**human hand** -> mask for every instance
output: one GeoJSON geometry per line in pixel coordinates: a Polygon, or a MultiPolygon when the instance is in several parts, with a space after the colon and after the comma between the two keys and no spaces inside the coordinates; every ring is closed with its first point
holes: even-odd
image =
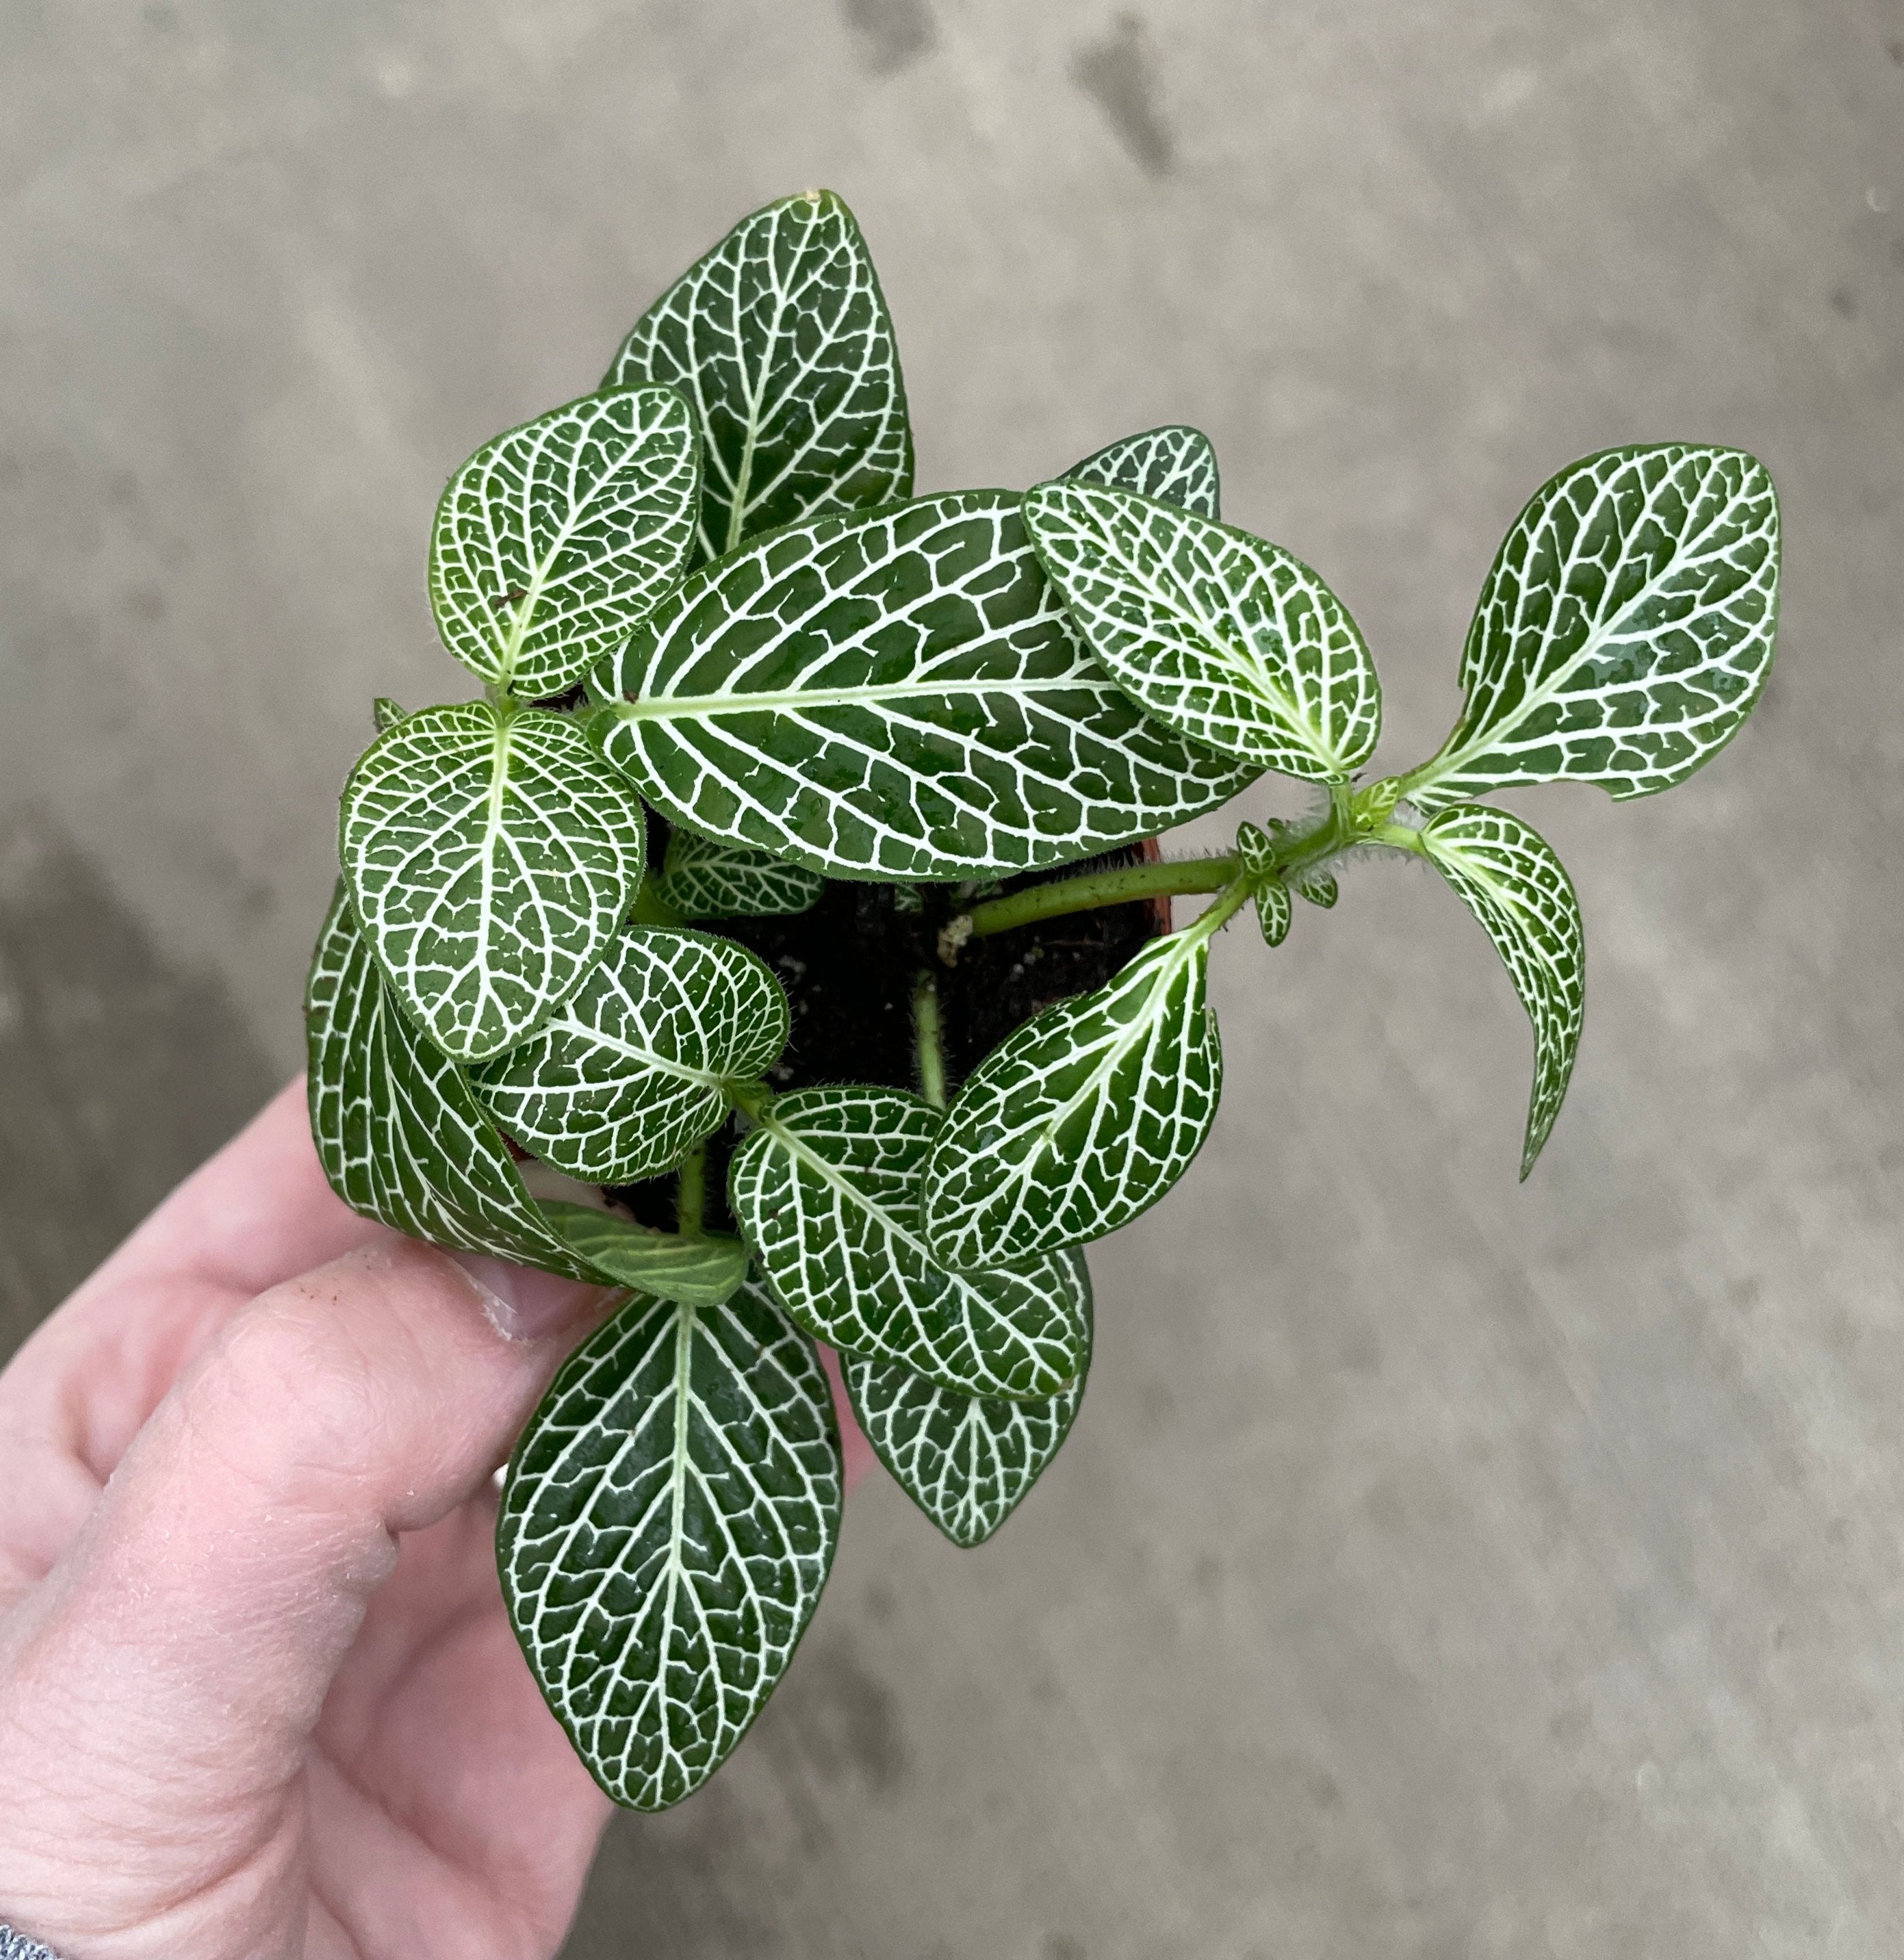
{"type": "MultiPolygon", "coordinates": [[[[494,1569],[495,1471],[557,1366],[614,1297],[488,1261],[459,1261],[357,1218],[330,1192],[311,1149],[297,1083],[161,1208],[24,1345],[0,1384],[0,1917],[75,1959],[544,1960],[562,1940],[609,1809],[540,1698],[508,1624],[494,1569]]],[[[849,1471],[869,1454],[852,1434],[849,1471]]]]}

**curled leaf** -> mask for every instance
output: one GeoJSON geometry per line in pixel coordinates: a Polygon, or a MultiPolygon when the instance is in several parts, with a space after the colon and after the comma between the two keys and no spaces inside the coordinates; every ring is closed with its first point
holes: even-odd
{"type": "Polygon", "coordinates": [[[1421,832],[1422,849],[1486,930],[1511,978],[1533,1027],[1536,1055],[1520,1176],[1527,1177],[1553,1127],[1571,1075],[1584,1018],[1584,929],[1571,882],[1556,854],[1530,826],[1508,812],[1477,805],[1451,807],[1433,818],[1421,832]]]}

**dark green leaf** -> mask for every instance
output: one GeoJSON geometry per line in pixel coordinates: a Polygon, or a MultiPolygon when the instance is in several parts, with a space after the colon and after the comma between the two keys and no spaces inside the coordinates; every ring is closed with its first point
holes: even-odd
{"type": "Polygon", "coordinates": [[[659,892],[662,900],[683,918],[696,919],[796,915],[817,904],[824,891],[824,879],[804,867],[789,864],[756,848],[713,842],[678,829],[670,837],[659,892]]]}
{"type": "Polygon", "coordinates": [[[819,514],[899,501],[911,495],[912,450],[901,373],[890,321],[866,245],[851,212],[836,196],[823,189],[784,199],[745,218],[650,309],[634,328],[607,374],[609,386],[642,381],[673,384],[693,402],[705,434],[707,453],[698,552],[704,559],[728,552],[753,533],[819,514]]]}
{"type": "Polygon", "coordinates": [[[1124,488],[1173,504],[1213,520],[1220,517],[1220,479],[1217,457],[1208,438],[1197,428],[1170,425],[1122,439],[1094,453],[1065,473],[1065,478],[1124,488]]]}
{"type": "Polygon", "coordinates": [[[560,693],[620,641],[681,575],[693,536],[699,478],[695,434],[686,401],[671,389],[646,387],[584,396],[492,440],[452,477],[438,505],[431,540],[429,587],[439,630],[449,651],[479,677],[530,698],[560,693]]]}
{"type": "Polygon", "coordinates": [[[419,711],[385,733],[359,760],[344,790],[340,851],[360,921],[382,967],[411,1015],[446,1053],[470,1063],[501,1052],[535,1030],[578,986],[626,913],[643,870],[645,823],[638,802],[572,721],[551,711],[497,710],[477,701],[419,711]]]}
{"type": "Polygon", "coordinates": [[[326,1177],[339,1196],[356,1211],[397,1230],[448,1249],[473,1252],[600,1284],[609,1282],[573,1245],[552,1230],[524,1188],[507,1150],[456,1066],[412,1029],[396,1007],[359,931],[341,883],[316,947],[307,986],[308,1094],[314,1140],[326,1177]]]}
{"type": "Polygon", "coordinates": [[[1503,788],[1562,779],[1594,782],[1619,800],[1657,792],[1683,781],[1732,737],[1756,702],[1772,669],[1777,619],[1780,549],[1777,495],[1764,466],[1743,451],[1673,444],[1609,450],[1568,466],[1534,496],[1507,536],[1484,586],[1462,660],[1464,714],[1441,753],[1404,779],[1403,794],[1424,812],[1503,788]]]}
{"type": "Polygon", "coordinates": [[[925,1181],[925,1240],[941,1262],[955,1270],[979,1271],[1097,1238],[1121,1227],[1160,1198],[1183,1174],[1207,1136],[1220,1096],[1221,1064],[1215,1015],[1205,1003],[1208,930],[1202,921],[1149,944],[1106,988],[1061,1003],[1032,1019],[985,1058],[961,1088],[931,1148],[925,1181]]]}
{"type": "Polygon", "coordinates": [[[1274,847],[1269,836],[1256,825],[1246,822],[1239,826],[1236,841],[1237,856],[1251,883],[1251,893],[1262,937],[1272,947],[1279,945],[1287,935],[1291,921],[1291,903],[1288,889],[1277,868],[1274,847]]]}
{"type": "Polygon", "coordinates": [[[974,1277],[948,1272],[928,1254],[919,1231],[919,1177],[940,1115],[919,1096],[874,1087],[824,1087],[775,1099],[734,1159],[731,1171],[731,1208],[775,1293],[799,1324],[842,1351],[898,1363],[956,1391],[1006,1397],[1049,1397],[1073,1380],[1083,1364],[1088,1328],[1067,1266],[1049,1258],[974,1277]]]}
{"type": "Polygon", "coordinates": [[[677,1804],[700,1786],[734,1748],[776,1685],[812,1614],[836,1550],[841,1503],[840,1444],[828,1384],[810,1341],[783,1322],[762,1288],[748,1284],[721,1306],[695,1307],[636,1296],[564,1365],[517,1446],[503,1494],[497,1545],[505,1600],[530,1669],[584,1764],[615,1803],[650,1812],[677,1804]]]}
{"type": "MultiPolygon", "coordinates": [[[[884,1464],[905,1491],[949,1538],[963,1547],[975,1546],[994,1534],[1052,1459],[1070,1430],[1084,1397],[1086,1372],[1055,1397],[1038,1401],[978,1398],[958,1394],[896,1364],[843,1354],[842,1375],[859,1424],[884,1464]]],[[[1090,1286],[1081,1253],[1074,1249],[1059,1256],[1073,1271],[1090,1324],[1090,1286]]]]}
{"type": "Polygon", "coordinates": [[[594,679],[601,695],[617,698],[603,740],[609,756],[671,822],[839,877],[925,880],[1037,867],[1113,848],[1169,827],[1227,800],[1254,776],[1249,765],[1218,757],[1146,718],[1084,649],[1036,562],[1010,493],[970,491],[922,499],[864,517],[829,517],[778,532],[691,578],[594,679]]]}
{"type": "Polygon", "coordinates": [[[577,992],[538,1033],[473,1073],[473,1083],[500,1125],[533,1154],[571,1176],[603,1185],[630,1184],[669,1169],[727,1118],[727,1085],[754,1081],[779,1057],[789,1029],[786,997],[769,969],[745,947],[708,934],[677,928],[629,928],[587,975],[577,992]]]}
{"type": "Polygon", "coordinates": [[[1380,695],[1372,660],[1352,618],[1317,574],[1282,548],[1159,501],[1096,484],[1060,480],[1038,486],[1024,498],[1024,522],[1042,562],[1064,597],[1080,632],[1114,676],[1151,714],[1194,740],[1262,767],[1310,781],[1346,781],[1374,749],[1380,729],[1380,695]]]}
{"type": "Polygon", "coordinates": [[[1574,889],[1556,854],[1528,825],[1509,813],[1480,805],[1448,808],[1430,821],[1421,834],[1424,851],[1487,931],[1515,986],[1534,1029],[1536,1059],[1520,1176],[1527,1177],[1553,1126],[1571,1075],[1584,1019],[1584,931],[1574,889]]]}

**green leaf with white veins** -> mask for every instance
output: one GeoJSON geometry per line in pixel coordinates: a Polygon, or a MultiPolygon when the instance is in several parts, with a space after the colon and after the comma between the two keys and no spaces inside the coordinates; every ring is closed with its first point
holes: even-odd
{"type": "Polygon", "coordinates": [[[661,900],[685,918],[715,918],[797,915],[811,908],[824,893],[824,880],[803,866],[788,864],[756,848],[716,842],[677,829],[670,838],[658,890],[661,900]]]}
{"type": "Polygon", "coordinates": [[[600,1271],[619,1284],[661,1299],[690,1306],[716,1306],[729,1297],[747,1278],[750,1256],[740,1240],[724,1234],[681,1235],[653,1230],[622,1214],[580,1204],[545,1200],[540,1207],[548,1221],[600,1271]]]}
{"type": "Polygon", "coordinates": [[[783,1322],[762,1288],[747,1284],[720,1306],[696,1307],[637,1296],[565,1363],[517,1446],[502,1494],[497,1546],[505,1598],[524,1653],[544,1696],[598,1784],[616,1803],[651,1812],[677,1803],[704,1783],[739,1742],[775,1687],[815,1608],[837,1544],[842,1493],[840,1446],[829,1385],[811,1342],[783,1322]]]}
{"type": "Polygon", "coordinates": [[[920,1097],[875,1087],[828,1087],[798,1091],[766,1104],[730,1166],[731,1208],[769,1283],[790,1315],[810,1332],[842,1351],[901,1364],[944,1386],[969,1394],[1014,1398],[1051,1396],[1076,1377],[1086,1353],[1088,1325],[1071,1268],[1056,1259],[1030,1261],[1013,1270],[972,1275],[950,1273],[930,1256],[919,1231],[920,1174],[941,1116],[920,1097]]]}
{"type": "Polygon", "coordinates": [[[1011,492],[950,492],[858,517],[829,517],[779,531],[691,577],[592,682],[613,706],[602,719],[604,750],[670,822],[842,877],[929,880],[1041,867],[1148,837],[1229,799],[1256,772],[1189,742],[1145,715],[1080,641],[1033,555],[1011,492]]]}
{"type": "Polygon", "coordinates": [[[1563,779],[1597,783],[1618,800],[1655,793],[1684,780],[1735,733],[1756,702],[1772,669],[1777,619],[1780,546],[1777,495],[1764,466],[1741,451],[1679,444],[1609,450],[1570,465],[1536,494],[1507,536],[1484,585],[1460,665],[1466,707],[1441,753],[1404,779],[1403,794],[1423,813],[1510,786],[1563,779]]]}
{"type": "Polygon", "coordinates": [[[912,447],[893,332],[870,256],[852,214],[835,194],[823,190],[786,199],[746,218],[656,303],[634,327],[607,374],[608,385],[656,382],[677,387],[696,408],[707,445],[698,556],[704,559],[727,552],[753,533],[822,513],[903,500],[912,492],[912,447]]]}
{"type": "Polygon", "coordinates": [[[696,434],[686,401],[672,389],[623,388],[573,401],[488,442],[451,479],[438,507],[431,540],[428,586],[444,644],[471,672],[525,698],[559,694],[620,640],[680,578],[694,533],[699,476],[696,434]]]}
{"type": "Polygon", "coordinates": [[[1163,501],[1211,520],[1220,517],[1220,476],[1215,449],[1203,432],[1186,425],[1169,425],[1126,438],[1093,454],[1063,473],[1066,479],[1121,488],[1163,501]]]}
{"type": "Polygon", "coordinates": [[[1059,480],[1038,486],[1024,498],[1024,520],[1035,547],[1084,638],[1113,674],[1151,714],[1198,741],[1263,768],[1310,781],[1345,781],[1373,751],[1380,730],[1380,695],[1372,660],[1353,619],[1319,576],[1282,548],[1157,500],[1094,484],[1059,480]]]}
{"type": "Polygon", "coordinates": [[[1584,1017],[1584,956],[1583,928],[1574,889],[1556,854],[1527,824],[1508,812],[1482,806],[1461,806],[1440,813],[1420,832],[1422,849],[1489,934],[1533,1025],[1536,1065],[1520,1176],[1527,1177],[1553,1126],[1571,1072],[1584,1017]]]}
{"type": "Polygon", "coordinates": [[[503,709],[479,702],[431,708],[408,716],[380,737],[353,768],[343,794],[339,851],[360,919],[377,958],[408,1011],[440,1048],[460,1061],[476,1062],[519,1042],[550,1016],[600,956],[631,902],[644,866],[644,816],[635,799],[572,720],[546,711],[503,709]]]}
{"type": "Polygon", "coordinates": [[[1046,1009],[1008,1038],[966,1078],[931,1150],[925,1181],[925,1239],[938,1258],[954,1270],[979,1271],[1097,1238],[1117,1230],[1160,1199],[1183,1173],[1208,1134],[1220,1096],[1222,1061],[1215,1017],[1205,1001],[1210,913],[1186,929],[1149,943],[1106,987],[1046,1009]]]}
{"type": "Polygon", "coordinates": [[[667,928],[629,928],[590,971],[576,993],[536,1035],[472,1072],[473,1084],[500,1125],[535,1156],[572,1177],[601,1185],[630,1184],[668,1170],[727,1118],[726,1084],[754,1081],[778,1058],[789,1032],[789,1010],[781,985],[758,956],[735,943],[701,932],[667,928]]]}
{"type": "MultiPolygon", "coordinates": [[[[842,1354],[841,1370],[859,1426],[895,1480],[949,1538],[962,1547],[974,1547],[993,1535],[1040,1475],[1068,1436],[1083,1399],[1086,1373],[1052,1398],[1015,1401],[968,1396],[944,1389],[898,1365],[842,1354]]],[[[1071,1269],[1090,1319],[1090,1285],[1081,1252],[1072,1250],[1059,1256],[1071,1269]]]]}
{"type": "Polygon", "coordinates": [[[507,1149],[456,1066],[416,1031],[398,1009],[358,928],[341,882],[317,943],[307,984],[308,1098],[316,1150],[332,1188],[352,1209],[397,1230],[445,1248],[473,1252],[600,1284],[612,1283],[571,1242],[552,1229],[527,1193],[507,1149]]]}

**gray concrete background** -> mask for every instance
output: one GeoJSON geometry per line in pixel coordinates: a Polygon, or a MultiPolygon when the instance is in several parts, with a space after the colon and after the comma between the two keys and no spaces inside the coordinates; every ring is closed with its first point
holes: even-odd
{"type": "Polygon", "coordinates": [[[871,237],[900,329],[926,485],[1033,481],[1122,431],[1183,417],[1217,439],[1231,514],[1321,566],[1361,618],[1388,682],[1388,767],[1413,761],[1446,727],[1466,612],[1499,532],[1552,467],[1610,441],[1686,436],[1753,447],[1781,482],[1788,539],[1781,663],[1758,720],[1711,770],[1666,800],[1619,808],[1585,791],[1525,800],[1574,872],[1589,927],[1593,1005],[1572,1097],[1533,1181],[1513,1179],[1530,1043],[1504,980],[1466,915],[1423,879],[1370,870],[1274,955],[1233,934],[1218,967],[1229,1098],[1198,1174],[1099,1256],[1100,1358],[1079,1430],[1049,1479],[993,1547],[956,1553],[883,1483],[856,1499],[833,1588],[787,1684],[734,1764],[683,1810],[613,1831],[572,1955],[1005,1960],[1893,1956],[1904,1950],[1904,1356],[1899,1309],[1904,1054],[1897,838],[1904,832],[1904,10],[1872,0],[1341,0],[1336,5],[979,0],[469,0],[453,9],[381,0],[7,0],[0,34],[0,1285],[14,1335],[295,1062],[300,973],[331,874],[331,801],[380,692],[417,704],[462,691],[431,634],[421,575],[428,512],[446,473],[489,433],[585,388],[653,291],[746,208],[815,182],[846,195],[871,237]]]}

